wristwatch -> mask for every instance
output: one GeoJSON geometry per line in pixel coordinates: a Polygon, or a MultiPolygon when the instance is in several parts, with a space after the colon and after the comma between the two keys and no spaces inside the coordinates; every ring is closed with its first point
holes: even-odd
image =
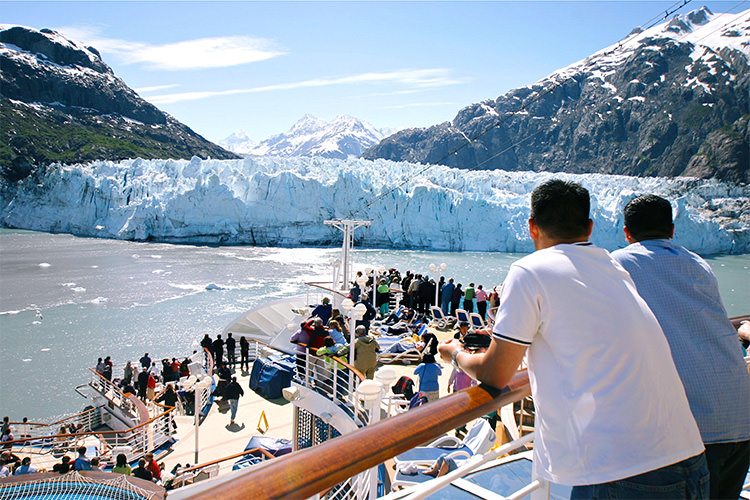
{"type": "Polygon", "coordinates": [[[461,352],[465,352],[464,348],[460,348],[453,351],[451,359],[451,363],[454,368],[459,371],[462,371],[458,364],[457,359],[457,354],[461,352]]]}

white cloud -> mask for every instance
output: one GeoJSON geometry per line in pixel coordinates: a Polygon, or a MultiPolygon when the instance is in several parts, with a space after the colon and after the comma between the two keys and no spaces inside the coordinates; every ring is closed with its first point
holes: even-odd
{"type": "Polygon", "coordinates": [[[257,87],[212,91],[188,92],[153,96],[148,99],[152,104],[164,104],[203,99],[212,97],[273,91],[352,84],[399,84],[419,88],[432,88],[458,84],[464,82],[464,80],[449,77],[450,70],[441,68],[410,70],[376,73],[366,73],[342,77],[323,79],[314,79],[297,82],[286,83],[257,87]]]}
{"type": "Polygon", "coordinates": [[[245,36],[234,36],[203,38],[167,44],[155,45],[101,36],[99,29],[94,27],[72,27],[56,28],[66,36],[92,46],[101,52],[116,57],[124,64],[143,64],[151,69],[170,70],[182,70],[214,68],[236,66],[266,60],[283,55],[287,52],[270,40],[245,36]]]}
{"type": "Polygon", "coordinates": [[[179,87],[179,84],[167,84],[163,85],[144,87],[133,89],[139,93],[145,93],[159,91],[179,87]]]}
{"type": "Polygon", "coordinates": [[[453,102],[424,102],[420,103],[412,103],[400,105],[387,106],[383,109],[401,109],[417,107],[424,107],[451,106],[456,106],[457,104],[453,102]]]}

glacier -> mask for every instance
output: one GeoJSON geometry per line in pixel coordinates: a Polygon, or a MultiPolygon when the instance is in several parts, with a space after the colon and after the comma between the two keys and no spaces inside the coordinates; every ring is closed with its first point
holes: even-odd
{"type": "Polygon", "coordinates": [[[70,165],[54,164],[39,168],[28,179],[0,183],[0,223],[5,227],[114,239],[207,245],[324,246],[341,244],[338,231],[323,224],[323,220],[347,218],[372,221],[371,226],[354,233],[357,247],[457,251],[531,252],[534,248],[527,232],[530,192],[539,184],[553,177],[579,182],[592,193],[593,243],[610,250],[625,246],[622,212],[626,203],[638,194],[655,193],[672,201],[675,221],[675,242],[703,255],[750,253],[750,186],[691,178],[646,178],[599,174],[572,174],[535,172],[469,171],[447,167],[384,160],[259,157],[236,160],[202,160],[196,157],[189,160],[146,160],[102,161],[70,165]]]}

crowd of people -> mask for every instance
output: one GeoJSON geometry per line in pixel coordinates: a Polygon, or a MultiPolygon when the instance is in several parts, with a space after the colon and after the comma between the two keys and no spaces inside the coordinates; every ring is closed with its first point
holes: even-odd
{"type": "MultiPolygon", "coordinates": [[[[116,456],[114,464],[104,464],[98,456],[87,457],[87,447],[81,446],[76,449],[77,456],[74,460],[67,454],[62,456],[59,462],[54,464],[49,472],[65,474],[71,471],[109,471],[113,473],[132,476],[169,487],[175,475],[182,467],[179,463],[170,471],[166,471],[164,462],[157,463],[153,453],[147,453],[144,457],[139,459],[137,467],[131,467],[125,454],[120,453],[116,456]]],[[[43,468],[39,468],[32,464],[32,459],[29,455],[21,459],[10,452],[6,451],[0,455],[0,478],[48,471],[43,468]]],[[[190,468],[189,463],[184,468],[190,468]]]]}
{"type": "Polygon", "coordinates": [[[488,293],[482,284],[476,285],[472,281],[465,289],[462,283],[456,283],[452,276],[446,281],[445,276],[440,276],[436,284],[434,277],[424,274],[412,273],[409,269],[403,274],[394,267],[381,274],[377,270],[365,277],[362,272],[358,272],[352,285],[349,296],[354,302],[365,301],[375,306],[376,311],[380,318],[384,318],[401,306],[415,310],[418,314],[429,315],[431,305],[439,306],[445,315],[455,316],[457,309],[464,309],[469,313],[476,312],[486,321],[488,309],[495,307],[499,304],[499,288],[496,286],[488,293]],[[374,283],[378,283],[374,290],[374,302],[369,299],[374,283]],[[364,290],[359,286],[359,281],[364,281],[364,290]]]}
{"type": "MultiPolygon", "coordinates": [[[[727,317],[713,272],[703,259],[673,242],[674,228],[670,201],[653,195],[637,196],[624,208],[624,233],[628,246],[611,254],[588,241],[593,231],[588,190],[575,182],[552,180],[539,185],[532,194],[528,229],[536,251],[512,264],[502,288],[462,283],[391,269],[385,273],[355,278],[349,296],[355,303],[364,305],[366,313],[355,322],[355,341],[350,345],[349,321],[325,297],[290,340],[298,345],[298,367],[303,369],[310,351],[329,367],[342,368],[354,352],[354,367],[372,379],[380,346],[369,330],[378,317],[389,329],[402,322],[407,329],[423,323],[436,299],[445,315],[454,315],[459,307],[487,319],[488,309],[497,308],[491,330],[472,330],[467,322],[459,322],[454,337],[440,343],[430,330],[422,330],[419,345],[421,360],[414,373],[419,379],[419,391],[428,402],[439,397],[440,359],[451,365],[451,392],[482,382],[495,387],[505,387],[526,357],[536,409],[536,426],[545,430],[534,438],[534,466],[541,479],[572,486],[571,498],[708,498],[738,498],[750,464],[750,381],[737,334],[727,317]]],[[[229,366],[236,366],[236,343],[230,332],[225,339],[205,336],[201,344],[213,354],[234,423],[239,392],[229,366]]],[[[142,375],[147,398],[151,377],[166,381],[182,373],[182,364],[163,360],[161,370],[146,354],[140,361],[143,374],[136,375],[140,397],[142,375]]],[[[75,462],[64,456],[57,470],[94,467],[81,448],[75,462]]],[[[158,478],[159,467],[147,457],[131,473],[139,477],[158,478]]],[[[111,380],[112,362],[108,357],[97,362],[97,371],[111,380]]],[[[240,338],[240,366],[247,362],[247,340],[240,338]]],[[[740,339],[750,340],[750,322],[739,327],[740,339]]],[[[0,474],[8,474],[9,452],[3,452],[0,474]]],[[[20,460],[12,469],[29,471],[33,466],[20,460]]],[[[130,468],[118,458],[118,473],[130,468]]]]}

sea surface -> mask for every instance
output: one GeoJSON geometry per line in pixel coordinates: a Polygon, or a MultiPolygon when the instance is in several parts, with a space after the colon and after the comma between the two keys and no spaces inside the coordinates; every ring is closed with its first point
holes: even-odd
{"type": "MultiPolygon", "coordinates": [[[[116,365],[137,360],[147,351],[153,359],[189,355],[206,332],[213,338],[241,313],[264,302],[306,292],[305,281],[330,281],[333,274],[332,261],[339,257],[340,248],[281,248],[192,246],[82,238],[66,235],[0,229],[0,415],[9,415],[14,422],[26,416],[33,421],[49,421],[63,415],[81,411],[86,402],[73,388],[86,384],[98,357],[111,356],[116,365]]],[[[486,290],[502,282],[510,264],[525,254],[470,252],[461,253],[354,249],[354,270],[384,267],[432,275],[430,264],[448,266],[442,274],[464,284],[483,284],[486,290]]],[[[707,257],[718,278],[724,302],[730,316],[750,313],[750,255],[707,257]]]]}

